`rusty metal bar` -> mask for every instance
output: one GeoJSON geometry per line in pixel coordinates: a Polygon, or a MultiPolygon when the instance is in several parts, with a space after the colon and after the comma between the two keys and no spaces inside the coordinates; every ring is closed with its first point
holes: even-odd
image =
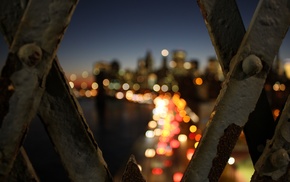
{"type": "MultiPolygon", "coordinates": [[[[230,62],[237,52],[239,47],[246,32],[245,28],[236,3],[235,0],[222,0],[218,1],[206,0],[199,0],[198,3],[205,20],[205,23],[209,33],[210,37],[215,48],[218,59],[223,69],[224,75],[228,74],[230,62]]],[[[250,115],[248,120],[243,129],[248,146],[249,151],[253,164],[257,161],[262,152],[260,151],[258,146],[265,146],[266,140],[272,138],[276,124],[273,117],[266,93],[263,89],[254,111],[250,115]],[[259,131],[259,136],[256,135],[257,128],[259,131]]]]}
{"type": "Polygon", "coordinates": [[[286,103],[280,118],[273,137],[270,141],[268,141],[266,146],[261,156],[255,165],[255,169],[256,173],[252,176],[252,181],[263,181],[267,180],[270,181],[270,179],[274,181],[289,181],[289,165],[290,159],[289,155],[290,143],[290,122],[289,124],[290,118],[290,96],[289,96],[286,103]]]}
{"type": "Polygon", "coordinates": [[[44,89],[45,79],[51,67],[52,60],[55,57],[57,48],[69,22],[76,5],[78,1],[54,1],[50,0],[44,1],[31,0],[28,4],[12,43],[10,47],[10,52],[6,61],[13,61],[17,62],[22,61],[22,67],[11,75],[10,79],[14,88],[14,92],[11,97],[9,103],[9,110],[2,123],[0,130],[0,179],[5,180],[8,176],[23,140],[27,129],[38,108],[44,89]]]}
{"type": "Polygon", "coordinates": [[[244,36],[246,31],[235,0],[199,0],[197,1],[204,19],[210,37],[216,52],[217,56],[222,68],[225,75],[228,73],[229,69],[230,62],[236,54],[244,36]]]}
{"type": "Polygon", "coordinates": [[[26,181],[35,182],[39,182],[40,180],[37,175],[26,153],[23,147],[20,148],[20,153],[17,157],[15,161],[12,169],[10,173],[7,181],[11,182],[16,181],[26,181]]]}
{"type": "Polygon", "coordinates": [[[139,168],[135,158],[133,155],[131,155],[126,165],[126,167],[124,172],[122,176],[121,182],[146,182],[146,181],[143,176],[139,168]]]}
{"type": "MultiPolygon", "coordinates": [[[[55,147],[55,149],[58,153],[65,168],[68,173],[69,178],[73,181],[79,181],[95,179],[97,181],[113,181],[101,152],[90,131],[80,108],[66,80],[65,75],[58,63],[57,57],[55,58],[46,82],[46,90],[44,91],[43,98],[51,98],[49,99],[42,99],[39,109],[40,118],[41,118],[55,147]],[[56,86],[54,85],[58,85],[58,91],[55,90],[56,86]],[[64,117],[67,113],[71,117],[64,117]],[[73,158],[79,160],[69,160],[73,158]],[[84,158],[90,159],[86,161],[84,158]],[[45,107],[49,105],[52,107],[45,107]]],[[[17,24],[13,27],[9,27],[11,26],[8,21],[3,21],[1,31],[10,45],[13,40],[10,38],[17,28],[17,24]]],[[[24,12],[18,11],[19,15],[15,13],[14,17],[21,17],[20,14],[24,12]]],[[[6,8],[10,12],[8,7],[13,3],[8,3],[6,8]]],[[[5,72],[15,72],[9,69],[5,72]]],[[[20,21],[20,18],[14,22],[20,21]]],[[[9,13],[5,14],[9,16],[9,13]]]]}
{"type": "Polygon", "coordinates": [[[89,181],[93,179],[96,181],[113,181],[106,163],[103,158],[102,153],[95,140],[87,124],[80,107],[68,83],[66,78],[59,65],[56,57],[52,68],[46,80],[46,89],[44,94],[38,111],[39,115],[47,130],[53,144],[62,161],[64,167],[68,173],[68,177],[73,181],[89,181]]]}
{"type": "Polygon", "coordinates": [[[12,0],[14,1],[8,0],[2,0],[0,4],[0,9],[1,19],[0,26],[0,30],[3,35],[5,35],[4,38],[9,45],[10,46],[13,40],[15,35],[21,19],[26,8],[28,1],[29,0],[12,0]]]}
{"type": "Polygon", "coordinates": [[[241,131],[248,119],[249,115],[254,109],[263,88],[268,72],[277,53],[290,24],[290,18],[289,1],[285,0],[278,1],[264,0],[259,3],[249,28],[240,46],[237,54],[231,62],[230,69],[221,91],[218,97],[216,106],[208,123],[200,143],[183,177],[182,181],[217,181],[224,167],[214,168],[212,166],[225,166],[226,160],[230,154],[227,149],[229,140],[236,137],[241,131]]]}

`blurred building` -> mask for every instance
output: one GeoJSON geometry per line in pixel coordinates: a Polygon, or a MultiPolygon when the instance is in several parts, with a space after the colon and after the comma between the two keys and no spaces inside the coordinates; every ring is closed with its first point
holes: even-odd
{"type": "MultiPolygon", "coordinates": [[[[146,52],[145,56],[137,61],[137,67],[135,71],[125,70],[120,69],[120,65],[118,61],[114,60],[110,63],[102,61],[96,63],[94,66],[93,72],[95,76],[95,81],[99,84],[105,84],[99,81],[100,77],[99,73],[103,71],[103,79],[107,79],[106,85],[104,86],[104,90],[112,96],[117,92],[124,92],[127,90],[131,90],[136,93],[155,92],[180,92],[183,98],[187,99],[189,102],[200,102],[215,99],[218,95],[221,88],[221,85],[224,80],[224,75],[221,67],[217,59],[214,56],[209,58],[205,69],[202,73],[199,66],[199,61],[196,59],[187,60],[187,53],[183,50],[175,50],[170,53],[168,50],[162,50],[161,55],[161,64],[160,68],[154,69],[153,65],[154,60],[150,51],[146,52]]],[[[265,89],[270,103],[273,109],[277,108],[279,111],[283,106],[290,92],[289,82],[290,78],[290,62],[284,65],[278,56],[276,57],[265,84],[265,89]]]]}

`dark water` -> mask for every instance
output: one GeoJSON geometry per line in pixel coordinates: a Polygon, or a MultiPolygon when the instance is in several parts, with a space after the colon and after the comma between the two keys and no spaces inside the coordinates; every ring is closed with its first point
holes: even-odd
{"type": "MultiPolygon", "coordinates": [[[[126,101],[111,99],[106,99],[106,108],[103,116],[101,117],[103,122],[100,121],[100,116],[95,105],[95,99],[81,99],[79,102],[83,110],[87,122],[95,137],[95,138],[103,153],[104,158],[113,176],[124,169],[125,165],[131,154],[132,147],[139,137],[144,134],[148,122],[152,116],[152,105],[131,103],[126,101]]],[[[27,135],[24,146],[29,157],[41,181],[69,181],[65,171],[62,166],[58,156],[55,152],[44,127],[39,119],[35,118],[32,122],[27,135]]]]}

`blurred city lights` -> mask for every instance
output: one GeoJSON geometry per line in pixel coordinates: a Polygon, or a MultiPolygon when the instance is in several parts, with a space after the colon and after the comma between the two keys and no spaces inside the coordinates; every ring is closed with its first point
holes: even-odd
{"type": "Polygon", "coordinates": [[[71,81],[75,81],[77,78],[76,74],[71,74],[69,78],[70,78],[71,81]]]}
{"type": "Polygon", "coordinates": [[[167,92],[169,88],[168,87],[167,85],[163,85],[162,84],[161,89],[163,92],[167,92]]]}
{"type": "Polygon", "coordinates": [[[163,169],[161,168],[153,168],[152,170],[152,174],[155,175],[161,175],[163,173],[163,169]]]}
{"type": "Polygon", "coordinates": [[[199,144],[199,142],[197,142],[194,144],[194,148],[197,148],[199,144]]]}
{"type": "Polygon", "coordinates": [[[138,164],[139,165],[137,165],[140,171],[142,172],[142,166],[138,164]]]}
{"type": "Polygon", "coordinates": [[[177,172],[173,174],[173,182],[180,182],[183,176],[183,173],[179,172],[177,172]]]}
{"type": "Polygon", "coordinates": [[[146,157],[150,158],[154,157],[156,153],[155,150],[156,149],[146,149],[145,154],[146,157]]]}
{"type": "Polygon", "coordinates": [[[127,83],[124,83],[122,86],[123,90],[128,90],[130,87],[131,86],[127,83]]]}
{"type": "Polygon", "coordinates": [[[172,60],[172,61],[169,62],[169,66],[172,68],[175,68],[177,66],[176,62],[172,60]]]}
{"type": "Polygon", "coordinates": [[[153,120],[148,123],[148,127],[153,129],[157,127],[157,122],[153,120]]]}
{"type": "Polygon", "coordinates": [[[91,86],[93,90],[94,89],[98,89],[98,83],[94,82],[93,82],[91,86]]]}
{"type": "Polygon", "coordinates": [[[178,85],[173,85],[172,88],[173,93],[174,92],[178,92],[179,90],[179,89],[178,85]]]}
{"type": "Polygon", "coordinates": [[[160,91],[160,86],[158,84],[154,84],[156,85],[153,85],[153,90],[156,92],[160,91]]]}
{"type": "Polygon", "coordinates": [[[74,83],[70,81],[69,84],[71,88],[74,88],[74,83]]]}
{"type": "Polygon", "coordinates": [[[202,78],[198,77],[199,78],[195,78],[193,82],[195,85],[202,85],[203,83],[203,82],[202,78]]]}
{"type": "Polygon", "coordinates": [[[230,157],[228,161],[228,162],[229,165],[233,165],[235,162],[235,158],[234,157],[230,157]]]}
{"type": "Polygon", "coordinates": [[[191,133],[192,132],[193,133],[197,131],[197,127],[195,125],[191,125],[189,129],[191,133]]]}
{"type": "Polygon", "coordinates": [[[109,79],[104,79],[103,82],[104,87],[105,86],[109,86],[110,82],[109,79]]]}
{"type": "Polygon", "coordinates": [[[122,92],[117,92],[115,96],[117,99],[123,99],[124,97],[124,93],[122,92]]]}
{"type": "Polygon", "coordinates": [[[90,74],[86,71],[84,71],[83,70],[82,75],[83,78],[87,78],[89,75],[90,74]]]}
{"type": "Polygon", "coordinates": [[[138,91],[140,89],[140,85],[136,83],[133,85],[133,89],[136,91],[138,91]]]}
{"type": "Polygon", "coordinates": [[[183,66],[185,69],[189,69],[193,66],[190,65],[192,64],[188,62],[184,62],[183,66]]]}
{"type": "Polygon", "coordinates": [[[150,130],[147,130],[145,134],[146,137],[149,138],[153,138],[154,136],[154,131],[150,130]]]}
{"type": "Polygon", "coordinates": [[[195,149],[191,148],[190,147],[187,151],[186,155],[188,160],[192,160],[191,159],[195,151],[195,149]]]}
{"type": "Polygon", "coordinates": [[[167,49],[163,49],[161,52],[161,55],[165,57],[169,55],[169,51],[167,49]]]}
{"type": "Polygon", "coordinates": [[[178,140],[181,142],[186,142],[187,140],[187,136],[185,134],[181,134],[178,136],[178,140]]]}
{"type": "Polygon", "coordinates": [[[280,114],[280,110],[278,109],[274,109],[273,112],[274,119],[276,119],[280,114]]]}
{"type": "Polygon", "coordinates": [[[163,131],[159,128],[156,128],[154,131],[154,135],[158,137],[159,136],[161,136],[162,132],[163,131]]]}
{"type": "Polygon", "coordinates": [[[173,148],[178,148],[180,146],[180,142],[179,141],[174,139],[174,141],[173,139],[170,143],[170,146],[173,148]]]}
{"type": "Polygon", "coordinates": [[[86,90],[85,92],[85,96],[89,98],[89,97],[93,96],[92,95],[90,90],[86,90]]]}
{"type": "Polygon", "coordinates": [[[198,134],[195,136],[195,140],[198,142],[199,142],[202,136],[200,135],[202,134],[198,134]]]}
{"type": "Polygon", "coordinates": [[[87,83],[86,82],[82,82],[81,85],[82,90],[83,89],[87,89],[87,83]]]}

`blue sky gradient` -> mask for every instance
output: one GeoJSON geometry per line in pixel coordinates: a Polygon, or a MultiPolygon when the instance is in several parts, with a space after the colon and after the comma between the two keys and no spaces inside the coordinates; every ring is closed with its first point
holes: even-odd
{"type": "MultiPolygon", "coordinates": [[[[58,50],[57,54],[61,65],[67,74],[75,73],[79,74],[83,71],[91,71],[94,63],[101,60],[110,62],[114,59],[118,60],[122,68],[136,69],[137,65],[137,60],[144,57],[147,51],[151,51],[154,61],[154,67],[159,69],[161,62],[161,49],[173,50],[180,49],[187,51],[187,60],[194,59],[199,60],[202,68],[205,66],[209,57],[215,56],[215,52],[211,42],[197,3],[195,0],[145,0],[138,1],[134,0],[100,0],[96,1],[90,0],[80,0],[67,30],[58,50]]],[[[246,28],[248,26],[257,4],[259,0],[237,0],[240,11],[246,28]]],[[[283,60],[290,57],[290,39],[288,33],[282,45],[280,55],[283,60]]],[[[3,67],[7,54],[7,47],[2,39],[0,45],[0,66],[3,67]]]]}

